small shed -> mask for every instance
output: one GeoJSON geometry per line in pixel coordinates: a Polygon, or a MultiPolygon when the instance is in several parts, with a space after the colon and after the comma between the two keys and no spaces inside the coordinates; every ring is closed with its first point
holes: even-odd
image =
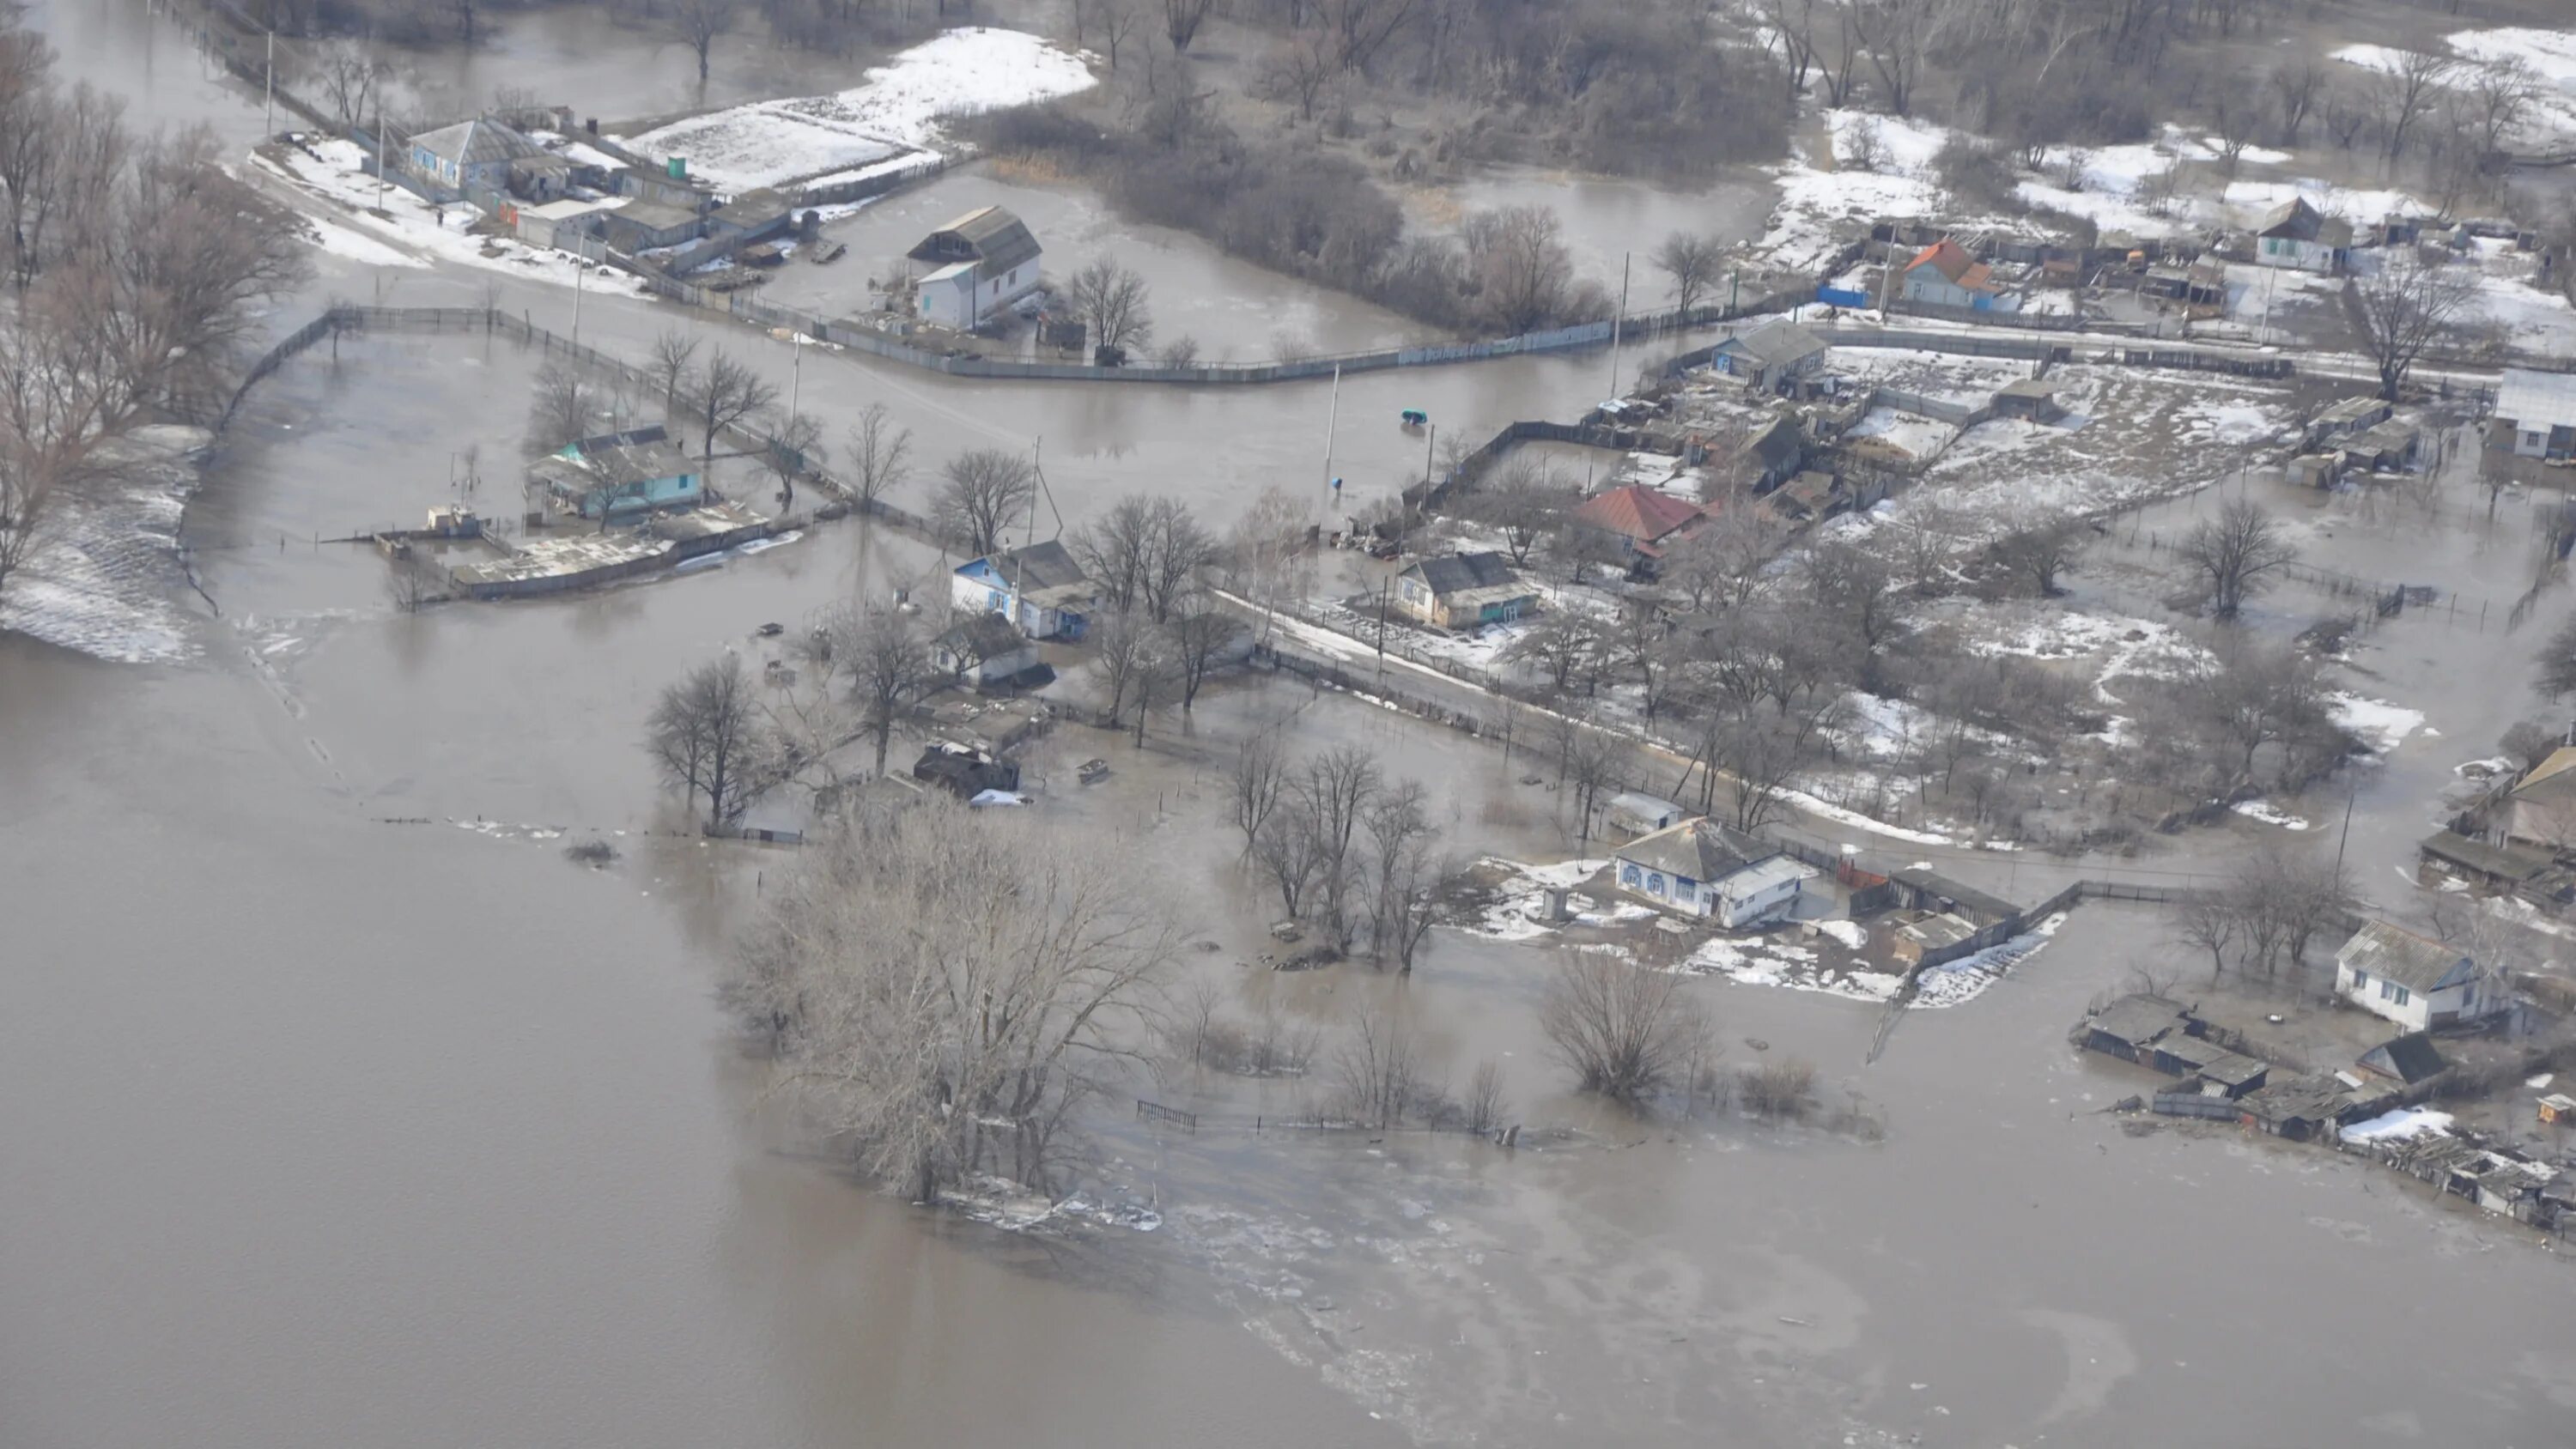
{"type": "Polygon", "coordinates": [[[2018,921],[2021,909],[2009,902],[1926,869],[1908,867],[1889,874],[1900,903],[1910,909],[1957,914],[1981,928],[2009,921],[2018,921]]]}
{"type": "Polygon", "coordinates": [[[702,234],[705,220],[692,210],[659,202],[636,200],[602,218],[599,232],[612,248],[628,253],[685,244],[702,234]]]}
{"type": "Polygon", "coordinates": [[[2335,485],[2342,473],[2342,456],[2332,452],[2311,452],[2294,457],[2286,466],[2287,481],[2294,486],[2324,489],[2335,485]]]}
{"type": "Polygon", "coordinates": [[[2347,465],[2375,471],[2410,468],[2416,463],[2421,439],[2419,430],[2410,424],[2391,417],[2345,438],[2335,446],[2347,465]]]}
{"type": "Polygon", "coordinates": [[[2576,1121],[2576,1099],[2562,1093],[2552,1093],[2537,1099],[2538,1120],[2544,1124],[2555,1125],[2563,1122],[2576,1121]]]}
{"type": "Polygon", "coordinates": [[[1717,370],[1742,379],[1750,388],[1772,390],[1787,382],[1822,370],[1828,355],[1828,345],[1806,329],[1781,318],[1773,318],[1746,332],[1723,340],[1712,350],[1711,363],[1717,370]]]}
{"type": "Polygon", "coordinates": [[[2378,397],[2353,397],[2339,400],[2319,411],[2303,428],[2302,447],[2313,448],[2325,442],[2364,430],[2391,417],[2391,405],[2378,397]]]}
{"type": "Polygon", "coordinates": [[[1895,961],[1906,966],[1920,965],[1928,955],[1936,957],[1973,939],[1979,929],[1972,923],[1956,915],[1940,913],[1926,916],[1897,928],[1891,941],[1890,954],[1895,961]]]}
{"type": "Polygon", "coordinates": [[[2533,846],[2514,844],[2492,844],[2445,830],[2427,838],[2419,844],[2420,866],[2418,884],[2433,887],[2445,876],[2466,880],[2477,889],[2556,898],[2563,896],[2567,885],[2550,852],[2533,846]]]}
{"type": "Polygon", "coordinates": [[[2438,1051],[2429,1033],[2419,1031],[2399,1036],[2370,1049],[2358,1059],[2357,1065],[2366,1073],[2410,1087],[2422,1085],[2446,1071],[2450,1065],[2438,1051]]]}
{"type": "Polygon", "coordinates": [[[1006,685],[1039,663],[1035,647],[1008,619],[997,613],[980,612],[966,615],[933,639],[929,651],[934,667],[977,689],[1006,685]]]}
{"type": "Polygon", "coordinates": [[[2154,1046],[2165,1039],[2197,1033],[2199,1025],[2184,1006],[2160,996],[2141,993],[2121,997],[2089,1016],[2077,1029],[2076,1038],[2084,1048],[2145,1065],[2154,1046]]]}
{"type": "Polygon", "coordinates": [[[1687,811],[1677,803],[1638,792],[1624,792],[1611,797],[1605,813],[1605,820],[1609,827],[1637,837],[1665,829],[1687,817],[1687,811]]]}
{"type": "Polygon", "coordinates": [[[2054,387],[2042,378],[2030,378],[2012,382],[1996,392],[1993,399],[1993,414],[1998,418],[2011,418],[2040,423],[2053,423],[2064,415],[2064,409],[2056,403],[2054,387]]]}

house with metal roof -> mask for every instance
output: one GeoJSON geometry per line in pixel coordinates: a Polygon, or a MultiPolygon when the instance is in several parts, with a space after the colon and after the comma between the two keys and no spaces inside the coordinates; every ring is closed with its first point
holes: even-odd
{"type": "Polygon", "coordinates": [[[2564,460],[2576,455],[2576,373],[2554,373],[2507,367],[2501,374],[2494,415],[2500,425],[2510,425],[2510,451],[2518,457],[2564,460]]]}
{"type": "Polygon", "coordinates": [[[952,575],[952,602],[960,609],[1010,617],[1031,639],[1079,640],[1086,632],[1088,618],[1096,607],[1099,591],[1060,540],[1048,540],[979,558],[958,567],[952,575]]]}
{"type": "Polygon", "coordinates": [[[612,522],[664,509],[692,507],[705,499],[699,471],[659,425],[577,440],[529,466],[529,479],[556,504],[584,518],[612,522]]]}
{"type": "Polygon", "coordinates": [[[2485,979],[2473,959],[2461,949],[2383,921],[2369,921],[2337,952],[2336,992],[2343,1000],[2415,1031],[2477,1019],[2507,1007],[2511,1002],[2501,988],[2485,979]]]}
{"type": "Polygon", "coordinates": [[[962,613],[951,626],[932,639],[928,650],[935,669],[976,689],[1006,685],[1039,665],[1035,646],[1009,620],[994,612],[962,613]]]}
{"type": "Polygon", "coordinates": [[[1475,551],[1423,558],[1399,574],[1394,603],[1399,613],[1435,628],[1461,630],[1518,619],[1538,606],[1538,595],[1501,554],[1491,551],[1475,551]]]}
{"type": "Polygon", "coordinates": [[[2013,312],[2019,310],[2019,299],[2002,291],[1989,264],[1976,259],[1952,237],[1946,237],[1920,250],[1901,269],[1900,296],[1910,302],[1972,310],[2013,312]]]}
{"type": "Polygon", "coordinates": [[[410,168],[416,173],[454,189],[507,190],[513,161],[547,156],[543,148],[505,124],[485,116],[412,136],[407,153],[410,168]]]}
{"type": "Polygon", "coordinates": [[[916,284],[916,313],[925,320],[962,331],[971,330],[1039,284],[1042,250],[1031,232],[1015,214],[998,206],[985,206],[958,217],[931,232],[906,255],[929,268],[916,284]]]}
{"type": "Polygon", "coordinates": [[[1688,820],[1619,847],[1613,854],[1613,876],[1621,889],[1665,908],[1712,920],[1734,930],[1781,920],[1795,912],[1804,881],[1817,874],[1767,840],[1702,817],[1688,820]]]}
{"type": "Polygon", "coordinates": [[[2560,747],[2524,775],[2507,794],[2504,814],[2506,839],[2554,851],[2576,845],[2576,747],[2560,747]]]}
{"type": "Polygon", "coordinates": [[[2256,261],[2263,265],[2330,274],[2340,273],[2348,261],[2353,238],[2352,224],[2343,218],[2329,216],[2301,197],[2294,197],[2272,209],[2255,225],[2256,261]]]}
{"type": "Polygon", "coordinates": [[[1573,524],[1609,538],[1631,562],[1653,563],[1672,542],[1704,518],[1702,507],[1667,492],[1642,484],[1630,484],[1597,493],[1576,507],[1568,517],[1573,524]]]}
{"type": "Polygon", "coordinates": [[[1766,391],[1777,389],[1784,383],[1820,372],[1828,359],[1829,346],[1811,332],[1783,318],[1775,317],[1748,331],[1721,341],[1712,352],[1711,363],[1717,370],[1742,379],[1749,387],[1766,391]]]}

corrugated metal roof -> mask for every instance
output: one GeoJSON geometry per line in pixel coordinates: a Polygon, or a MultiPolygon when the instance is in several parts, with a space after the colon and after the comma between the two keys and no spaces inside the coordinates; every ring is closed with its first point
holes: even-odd
{"type": "Polygon", "coordinates": [[[1617,858],[1669,875],[1701,882],[1721,880],[1748,865],[1780,854],[1777,846],[1703,817],[1685,821],[1633,842],[1615,852],[1617,858]]]}
{"type": "Polygon", "coordinates": [[[2338,964],[2422,992],[2430,993],[2461,971],[2468,954],[2457,948],[2382,921],[2368,921],[2337,953],[2338,964]]]}
{"type": "Polygon", "coordinates": [[[2576,426],[2576,373],[2549,373],[2509,367],[2503,371],[2497,395],[2496,416],[2510,420],[2526,428],[2576,426]]]}

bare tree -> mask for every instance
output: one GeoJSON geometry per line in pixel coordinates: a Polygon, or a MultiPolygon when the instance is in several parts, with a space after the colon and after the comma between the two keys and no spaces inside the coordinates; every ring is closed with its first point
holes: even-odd
{"type": "Polygon", "coordinates": [[[2230,179],[2236,175],[2244,152],[2253,143],[2262,118],[2257,92],[2239,83],[2223,85],[2213,100],[2213,120],[2222,174],[2230,179]]]}
{"type": "Polygon", "coordinates": [[[712,47],[717,40],[731,31],[736,21],[740,0],[669,0],[665,18],[672,38],[694,53],[701,85],[709,79],[712,47]]]}
{"type": "Polygon", "coordinates": [[[1289,783],[1289,765],[1279,727],[1275,724],[1261,728],[1248,737],[1238,751],[1228,777],[1230,821],[1244,834],[1247,851],[1251,850],[1279,806],[1289,783]]]}
{"type": "Polygon", "coordinates": [[[2012,533],[1992,546],[1991,555],[1997,565],[2044,598],[2059,595],[2059,576],[2072,569],[2088,539],[2089,528],[2079,517],[2059,516],[2021,520],[2012,533]]]}
{"type": "Polygon", "coordinates": [[[1182,937],[1125,850],[1089,848],[1027,821],[1005,827],[947,804],[864,810],[848,827],[808,847],[797,870],[772,893],[729,978],[727,998],[776,1056],[779,1088],[792,1091],[867,1177],[927,1202],[980,1176],[1001,1175],[1037,1192],[1053,1192],[1080,1108],[1141,1062],[1160,979],[1176,961],[1182,937]]]}
{"type": "Polygon", "coordinates": [[[2552,635],[2539,654],[2539,672],[2534,683],[2535,689],[2549,699],[2558,700],[2576,693],[2576,616],[2571,616],[2552,635]]]}
{"type": "Polygon", "coordinates": [[[1194,707],[1195,697],[1210,672],[1245,630],[1245,626],[1201,591],[1191,591],[1176,605],[1166,627],[1178,676],[1181,706],[1186,713],[1194,707]]]}
{"type": "Polygon", "coordinates": [[[2174,931],[2181,944],[2209,954],[2212,961],[2212,980],[2221,976],[2238,938],[2240,924],[2233,901],[2223,892],[2212,890],[2187,896],[2176,905],[2174,931]]]}
{"type": "Polygon", "coordinates": [[[1400,1125],[1417,1102],[1421,1089],[1421,1072],[1411,1031],[1402,1022],[1376,1013],[1363,1013],[1332,1061],[1341,1087],[1342,1110],[1361,1125],[1381,1130],[1400,1125]]]}
{"type": "Polygon", "coordinates": [[[844,446],[849,486],[855,500],[864,511],[903,480],[911,457],[911,433],[897,422],[883,403],[871,403],[861,414],[859,422],[846,432],[844,446]]]}
{"type": "Polygon", "coordinates": [[[391,561],[385,582],[387,597],[398,613],[416,614],[440,595],[444,572],[427,555],[416,552],[406,552],[391,561]]]}
{"type": "Polygon", "coordinates": [[[2428,261],[2419,250],[2405,247],[2382,259],[2377,269],[2352,283],[2352,294],[2361,325],[2363,343],[2378,371],[2381,397],[2395,402],[2414,363],[2429,347],[2454,335],[2465,311],[2478,295],[2478,275],[2474,269],[2446,262],[2428,261]]]}
{"type": "Polygon", "coordinates": [[[522,453],[531,458],[547,456],[582,438],[592,436],[596,413],[596,388],[571,365],[550,362],[541,367],[533,383],[527,425],[522,441],[522,453]]]}
{"type": "Polygon", "coordinates": [[[799,412],[775,418],[765,430],[765,444],[758,453],[760,465],[780,486],[783,502],[792,507],[795,481],[823,467],[828,460],[828,448],[823,439],[823,424],[809,414],[799,412]]]}
{"type": "Polygon", "coordinates": [[[665,419],[676,419],[679,397],[694,390],[693,360],[699,345],[699,337],[684,327],[674,325],[663,328],[652,342],[646,365],[647,377],[663,391],[665,419]]]}
{"type": "Polygon", "coordinates": [[[1687,316],[1695,307],[1699,299],[1716,281],[1725,256],[1725,246],[1715,238],[1676,231],[1667,236],[1652,255],[1652,263],[1669,278],[1676,312],[1687,316]]]}
{"type": "Polygon", "coordinates": [[[1810,1102],[1816,1072],[1812,1064],[1800,1058],[1786,1057],[1744,1071],[1738,1091],[1739,1099],[1750,1112],[1767,1117],[1793,1117],[1802,1113],[1810,1102]]]}
{"type": "Polygon", "coordinates": [[[1066,295],[1072,310],[1086,322],[1097,356],[1106,363],[1150,342],[1152,331],[1147,284],[1138,272],[1104,257],[1084,265],[1067,282],[1066,295]]]}
{"type": "Polygon", "coordinates": [[[356,125],[365,120],[389,71],[361,42],[343,39],[321,46],[313,64],[322,94],[344,125],[356,125]]]}
{"type": "Polygon", "coordinates": [[[1463,517],[1501,531],[1507,552],[1515,566],[1526,566],[1533,548],[1559,526],[1573,502],[1572,488],[1554,476],[1548,461],[1528,453],[1516,451],[1459,497],[1456,509],[1463,517]]]}
{"type": "Polygon", "coordinates": [[[2234,619],[2246,601],[2266,590],[2279,572],[2295,560],[2297,553],[2267,509],[2248,500],[2229,502],[2216,518],[2204,519],[2178,546],[2177,555],[2201,584],[2215,618],[2234,619]]]}
{"type": "Polygon", "coordinates": [[[1214,0],[1163,0],[1165,34],[1176,54],[1186,53],[1201,26],[1213,7],[1214,0]]]}
{"type": "Polygon", "coordinates": [[[1142,17],[1141,0],[1088,0],[1097,7],[1094,12],[1113,76],[1119,70],[1119,51],[1142,17]]]}
{"type": "Polygon", "coordinates": [[[2270,76],[2279,115],[2279,141],[2282,146],[2292,148],[2299,146],[2301,130],[2326,82],[2328,70],[2322,61],[2310,59],[2276,69],[2270,76]]]}
{"type": "Polygon", "coordinates": [[[1692,1062],[1701,1058],[1713,1031],[1703,1010],[1687,994],[1685,978],[1675,973],[1649,971],[1603,953],[1568,952],[1559,957],[1555,976],[1540,1007],[1539,1026],[1558,1061],[1575,1075],[1582,1089],[1631,1103],[1642,1103],[1675,1083],[1692,1062]]]}
{"type": "Polygon", "coordinates": [[[1417,921],[1428,922],[1428,903],[1424,898],[1431,873],[1430,850],[1439,832],[1431,820],[1427,792],[1418,781],[1402,780],[1379,790],[1364,808],[1362,817],[1369,848],[1370,943],[1381,960],[1393,958],[1409,970],[1422,933],[1411,929],[1417,921]]]}
{"type": "Polygon", "coordinates": [[[878,605],[839,604],[825,614],[816,631],[827,655],[826,672],[830,678],[846,681],[847,698],[853,710],[856,729],[874,740],[874,773],[885,774],[894,725],[942,682],[914,616],[878,605]]]}
{"type": "Polygon", "coordinates": [[[0,593],[46,542],[62,493],[97,476],[93,450],[114,421],[108,415],[111,390],[82,340],[90,331],[82,304],[87,295],[47,284],[23,298],[15,318],[0,326],[0,593]]]}
{"type": "Polygon", "coordinates": [[[1489,1058],[1479,1061],[1471,1077],[1462,1106],[1465,1125],[1468,1131],[1481,1136],[1497,1132],[1511,1113],[1511,1105],[1505,1093],[1501,1070],[1497,1062],[1489,1058]]]}
{"type": "Polygon", "coordinates": [[[711,833],[734,823],[777,782],[774,757],[751,681],[740,656],[729,651],[717,660],[701,665],[662,692],[647,725],[647,749],[668,787],[707,801],[706,827],[711,833]]]}
{"type": "Polygon", "coordinates": [[[2528,62],[2516,56],[2475,68],[2468,81],[2467,109],[2477,144],[2477,162],[2481,167],[2502,152],[2506,143],[2539,95],[2539,79],[2528,62]]]}
{"type": "Polygon", "coordinates": [[[1271,44],[1265,55],[1261,83],[1268,95],[1296,105],[1300,121],[1313,121],[1317,100],[1341,73],[1331,33],[1317,26],[1295,31],[1271,44]]]}
{"type": "Polygon", "coordinates": [[[1756,508],[1730,506],[1720,510],[1667,551],[1657,576],[1667,587],[1680,591],[1695,612],[1718,607],[1742,608],[1764,587],[1765,568],[1779,544],[1780,527],[1756,508]]]}
{"type": "Polygon", "coordinates": [[[1318,923],[1337,948],[1348,943],[1350,925],[1349,898],[1358,882],[1356,846],[1366,812],[1384,781],[1375,754],[1360,746],[1338,746],[1309,757],[1292,778],[1285,804],[1296,825],[1314,839],[1315,880],[1322,893],[1318,923]]]}
{"type": "Polygon", "coordinates": [[[2388,69],[2373,73],[2372,94],[2381,121],[2385,158],[2393,163],[2402,153],[2410,131],[2433,105],[2436,91],[2450,83],[2458,68],[2452,59],[2429,52],[2411,50],[2399,52],[2388,69]]]}
{"type": "Polygon", "coordinates": [[[710,461],[718,434],[772,407],[777,401],[777,389],[748,365],[717,348],[698,379],[696,409],[705,434],[703,456],[710,461]]]}
{"type": "Polygon", "coordinates": [[[1544,206],[1513,206],[1470,214],[1461,229],[1469,266],[1490,323],[1504,334],[1519,334],[1549,323],[1565,311],[1573,289],[1572,257],[1561,239],[1561,225],[1554,210],[1544,206]]]}
{"type": "Polygon", "coordinates": [[[970,449],[950,461],[943,470],[944,481],[934,500],[933,519],[938,529],[979,556],[1000,550],[1006,528],[1029,511],[1036,499],[1036,472],[1030,460],[1017,454],[997,449],[970,449]]]}

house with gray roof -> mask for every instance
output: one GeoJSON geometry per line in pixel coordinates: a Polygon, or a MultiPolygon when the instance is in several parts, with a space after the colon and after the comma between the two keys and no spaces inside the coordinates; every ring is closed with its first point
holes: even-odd
{"type": "Polygon", "coordinates": [[[993,614],[1009,618],[1032,639],[1080,640],[1097,605],[1099,591],[1060,540],[1047,540],[972,560],[956,569],[952,576],[952,601],[958,609],[993,614]]]}
{"type": "Polygon", "coordinates": [[[1538,606],[1537,590],[1519,576],[1500,553],[1478,550],[1421,559],[1398,576],[1395,604],[1398,613],[1439,629],[1462,630],[1518,619],[1538,606]]]}
{"type": "Polygon", "coordinates": [[[2415,1031],[2476,1020],[2511,1005],[2505,991],[2489,980],[2464,950],[2380,920],[2365,923],[2337,953],[2336,992],[2343,1000],[2415,1031]]]}
{"type": "Polygon", "coordinates": [[[1000,206],[986,206],[957,217],[929,234],[906,255],[929,268],[917,281],[916,312],[924,320],[963,331],[973,330],[1002,308],[1039,286],[1041,248],[1023,221],[1000,206]]]}
{"type": "Polygon", "coordinates": [[[1776,316],[1752,329],[1718,343],[1710,356],[1715,369],[1744,380],[1748,387],[1763,391],[1775,390],[1790,381],[1822,371],[1828,356],[1828,345],[1806,329],[1776,316]]]}
{"type": "Polygon", "coordinates": [[[1667,909],[1705,918],[1734,930],[1785,919],[1798,907],[1803,881],[1817,874],[1767,840],[1702,817],[1685,821],[1617,848],[1613,858],[1613,876],[1620,888],[1667,909]]]}
{"type": "Polygon", "coordinates": [[[477,118],[412,136],[406,156],[411,170],[435,182],[461,190],[481,189],[498,192],[508,189],[513,162],[546,156],[544,149],[509,126],[487,117],[477,118]]]}

